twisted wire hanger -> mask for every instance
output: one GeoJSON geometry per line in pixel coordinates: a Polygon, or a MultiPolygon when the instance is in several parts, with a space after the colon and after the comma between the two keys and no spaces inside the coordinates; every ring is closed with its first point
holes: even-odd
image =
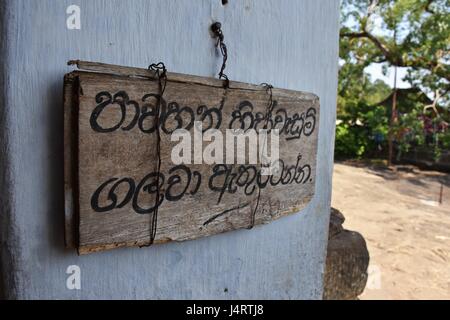
{"type": "Polygon", "coordinates": [[[223,58],[222,65],[219,74],[218,73],[219,79],[224,79],[224,86],[225,88],[229,88],[229,80],[228,76],[224,73],[224,71],[226,67],[226,63],[228,59],[228,53],[226,44],[224,42],[224,37],[223,33],[221,29],[221,24],[220,22],[216,22],[211,25],[211,30],[216,38],[218,39],[217,42],[216,46],[219,47],[223,58]]]}
{"type": "Polygon", "coordinates": [[[154,209],[153,213],[150,219],[150,240],[148,244],[139,247],[147,247],[153,244],[156,236],[159,202],[161,194],[159,181],[161,166],[161,146],[160,123],[160,114],[161,104],[162,98],[166,88],[167,80],[167,70],[163,61],[158,63],[154,63],[149,66],[148,70],[155,72],[158,83],[158,90],[159,92],[156,105],[155,116],[155,123],[157,139],[156,148],[157,164],[156,173],[158,181],[157,186],[154,209]]]}
{"type": "MultiPolygon", "coordinates": [[[[273,86],[267,83],[263,83],[260,85],[264,87],[266,92],[269,96],[268,105],[267,103],[265,118],[264,116],[265,122],[263,128],[263,129],[267,129],[268,125],[269,119],[273,111],[274,106],[273,97],[273,91],[272,93],[273,86]]],[[[251,229],[254,227],[257,210],[259,206],[261,195],[261,189],[259,183],[255,183],[258,187],[258,191],[256,203],[255,207],[251,215],[251,222],[248,228],[246,229],[251,229]]],[[[263,154],[261,151],[260,156],[260,174],[261,176],[261,171],[263,166],[261,158],[263,154]]],[[[263,142],[263,147],[265,147],[266,143],[266,141],[263,142]]]]}

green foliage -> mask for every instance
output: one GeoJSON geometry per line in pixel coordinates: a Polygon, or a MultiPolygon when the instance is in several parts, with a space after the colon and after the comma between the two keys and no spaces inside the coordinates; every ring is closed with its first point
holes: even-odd
{"type": "Polygon", "coordinates": [[[406,152],[416,146],[426,146],[433,149],[437,158],[442,150],[450,148],[450,131],[446,124],[450,123],[450,0],[343,0],[341,14],[340,58],[341,62],[338,91],[338,124],[336,130],[336,157],[366,157],[386,155],[387,137],[391,133],[400,152],[406,152]],[[403,80],[411,84],[411,89],[397,90],[397,120],[390,126],[393,89],[380,80],[373,82],[364,69],[374,63],[382,63],[385,69],[394,66],[407,68],[407,75],[403,80]]]}
{"type": "Polygon", "coordinates": [[[335,154],[340,158],[358,158],[362,157],[367,149],[368,140],[365,134],[361,134],[361,129],[355,126],[351,127],[347,124],[341,123],[336,126],[335,154]]]}
{"type": "Polygon", "coordinates": [[[408,152],[412,146],[416,144],[421,145],[425,144],[425,138],[424,131],[425,133],[424,123],[421,119],[419,110],[412,110],[411,112],[401,115],[400,115],[398,123],[394,126],[393,130],[397,141],[400,141],[399,148],[401,152],[408,152]]]}

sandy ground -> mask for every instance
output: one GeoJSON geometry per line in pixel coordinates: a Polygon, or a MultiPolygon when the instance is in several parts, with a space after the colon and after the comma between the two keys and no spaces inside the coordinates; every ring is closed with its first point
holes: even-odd
{"type": "Polygon", "coordinates": [[[344,228],[360,232],[366,240],[370,256],[369,279],[361,299],[450,299],[450,175],[431,171],[421,171],[415,167],[407,166],[398,167],[394,170],[364,166],[355,164],[350,165],[337,163],[334,169],[332,205],[343,213],[346,219],[344,228]],[[441,181],[443,185],[443,204],[438,204],[441,181]]]}

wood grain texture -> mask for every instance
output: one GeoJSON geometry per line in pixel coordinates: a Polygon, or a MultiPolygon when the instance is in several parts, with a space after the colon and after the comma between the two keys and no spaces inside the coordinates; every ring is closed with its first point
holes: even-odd
{"type": "MultiPolygon", "coordinates": [[[[224,89],[220,80],[195,76],[169,74],[160,114],[161,126],[161,203],[158,207],[157,223],[153,221],[156,193],[147,189],[158,183],[156,177],[156,131],[144,131],[155,126],[156,116],[144,116],[146,105],[155,108],[156,99],[144,98],[148,94],[159,94],[158,83],[153,77],[142,78],[148,71],[143,69],[79,62],[78,66],[95,72],[74,72],[66,76],[65,109],[67,126],[65,130],[66,146],[74,146],[77,156],[66,156],[66,194],[79,189],[79,195],[73,196],[79,207],[79,214],[72,214],[74,206],[67,196],[66,233],[79,235],[69,246],[77,246],[80,254],[125,246],[137,246],[175,241],[184,241],[268,222],[299,211],[308,203],[314,194],[315,182],[319,111],[318,97],[313,94],[283,89],[272,89],[273,110],[267,114],[270,94],[264,86],[230,83],[230,88],[224,89]],[[263,129],[266,119],[271,126],[280,130],[280,171],[271,176],[260,175],[261,166],[255,163],[235,164],[225,167],[224,162],[175,165],[171,159],[172,149],[179,143],[171,141],[171,133],[177,128],[187,128],[193,138],[193,121],[202,121],[203,129],[211,127],[221,131],[226,146],[226,128],[263,129]],[[96,123],[99,127],[93,127],[92,117],[101,108],[96,123]],[[153,225],[156,229],[156,238],[150,237],[153,225]],[[77,145],[73,144],[73,132],[77,134],[77,145]],[[125,112],[122,119],[121,103],[125,112]]],[[[246,150],[236,150],[236,153],[248,151],[248,144],[246,150]]],[[[196,150],[192,147],[192,161],[196,150]]]]}

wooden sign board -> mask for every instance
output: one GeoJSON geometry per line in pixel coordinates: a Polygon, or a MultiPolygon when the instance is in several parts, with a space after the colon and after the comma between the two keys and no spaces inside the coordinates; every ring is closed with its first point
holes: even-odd
{"type": "Polygon", "coordinates": [[[269,93],[263,86],[232,82],[226,90],[222,81],[210,78],[168,73],[166,88],[161,101],[159,117],[154,113],[160,89],[155,73],[149,70],[78,61],[73,61],[80,69],[66,75],[64,85],[65,133],[65,147],[66,247],[76,247],[81,254],[125,246],[144,246],[149,244],[188,240],[269,222],[280,217],[298,212],[314,197],[319,119],[319,99],[315,94],[273,88],[273,110],[268,114],[269,93]],[[180,142],[171,142],[171,133],[176,129],[194,130],[194,121],[202,121],[202,129],[215,128],[223,132],[230,128],[262,128],[265,122],[269,128],[279,129],[279,171],[269,176],[261,175],[261,166],[248,164],[207,164],[203,163],[175,165],[171,159],[172,148],[180,142]],[[159,126],[161,168],[157,170],[157,152],[159,126]]]}

